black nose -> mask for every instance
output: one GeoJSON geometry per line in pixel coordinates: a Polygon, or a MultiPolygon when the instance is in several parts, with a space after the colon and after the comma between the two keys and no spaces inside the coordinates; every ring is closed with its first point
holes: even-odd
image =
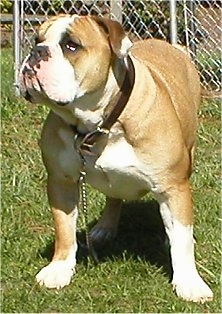
{"type": "Polygon", "coordinates": [[[31,52],[30,57],[28,61],[29,66],[32,67],[37,66],[38,69],[40,67],[39,62],[43,60],[44,61],[48,61],[49,57],[51,57],[50,51],[48,46],[38,45],[36,46],[35,46],[31,52]]]}

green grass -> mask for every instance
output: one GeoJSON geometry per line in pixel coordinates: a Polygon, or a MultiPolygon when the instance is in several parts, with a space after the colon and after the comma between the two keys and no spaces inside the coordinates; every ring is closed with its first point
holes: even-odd
{"type": "MultiPolygon", "coordinates": [[[[41,267],[47,264],[52,253],[53,241],[53,225],[45,194],[46,176],[37,142],[47,109],[40,106],[30,105],[14,96],[12,85],[13,81],[12,50],[2,50],[2,215],[2,261],[1,274],[2,282],[1,287],[3,296],[2,311],[6,313],[34,312],[39,313],[46,312],[50,313],[113,312],[151,312],[160,313],[168,312],[211,313],[220,311],[220,272],[221,268],[220,225],[221,216],[220,209],[220,101],[204,102],[201,109],[196,165],[192,180],[193,195],[196,215],[195,228],[197,265],[201,274],[214,291],[214,301],[202,305],[183,301],[176,297],[169,283],[170,264],[168,254],[162,243],[163,231],[155,201],[148,197],[140,202],[125,204],[117,241],[99,252],[100,262],[96,267],[85,255],[83,249],[79,248],[77,272],[70,286],[58,292],[39,287],[35,282],[35,275],[41,267]]],[[[90,196],[89,200],[90,226],[97,220],[104,204],[104,196],[88,188],[90,196]]],[[[78,228],[79,238],[83,237],[83,220],[80,213],[78,228]]]]}

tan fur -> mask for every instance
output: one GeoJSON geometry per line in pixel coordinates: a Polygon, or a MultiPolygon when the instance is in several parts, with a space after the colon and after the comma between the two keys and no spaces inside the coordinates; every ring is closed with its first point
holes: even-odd
{"type": "MultiPolygon", "coordinates": [[[[169,44],[159,40],[148,40],[135,43],[131,51],[132,57],[136,59],[134,63],[136,72],[136,81],[131,97],[123,113],[119,119],[128,141],[134,148],[136,152],[145,163],[150,164],[154,161],[158,173],[159,184],[167,197],[174,213],[181,222],[187,225],[193,225],[193,214],[190,193],[187,181],[191,172],[191,152],[194,146],[197,123],[197,109],[199,105],[199,81],[197,73],[189,58],[183,53],[169,44]],[[176,200],[175,195],[179,195],[176,200]],[[137,60],[139,63],[137,69],[137,60]]],[[[87,75],[87,79],[83,86],[90,92],[99,88],[102,83],[94,83],[97,78],[104,82],[104,76],[108,75],[109,62],[111,55],[107,43],[104,39],[104,33],[98,34],[102,43],[98,43],[99,37],[96,41],[100,49],[93,50],[93,36],[88,36],[90,32],[95,32],[94,22],[87,18],[86,20],[79,19],[75,25],[75,32],[71,31],[73,37],[81,36],[81,41],[86,47],[80,58],[77,53],[74,57],[66,55],[76,68],[81,70],[78,78],[84,82],[84,75],[87,75]],[[97,74],[91,70],[99,58],[102,71],[98,78],[99,68],[97,74]],[[91,50],[89,59],[87,49],[91,50]],[[92,72],[92,78],[88,75],[92,72]]],[[[63,144],[56,143],[52,148],[43,132],[42,146],[44,159],[49,168],[59,169],[56,160],[47,161],[45,149],[51,150],[50,156],[54,155],[56,159],[57,153],[51,151],[63,144]]],[[[57,132],[62,121],[58,122],[58,118],[51,114],[50,128],[46,126],[48,132],[53,133],[50,142],[57,132]]],[[[106,217],[103,221],[111,221],[112,212],[106,211],[106,217]]],[[[55,206],[54,194],[57,198],[60,193],[51,192],[53,206],[55,206]]],[[[65,223],[59,227],[67,234],[65,223]]],[[[69,237],[62,240],[64,249],[69,237]]],[[[70,134],[70,145],[72,145],[72,134],[70,134]]],[[[63,202],[67,198],[62,195],[63,202]]],[[[64,124],[63,128],[70,129],[64,124]]],[[[57,216],[56,210],[53,215],[57,216]]],[[[70,187],[74,184],[70,182],[70,187]]],[[[60,207],[64,210],[64,205],[60,207]]]]}
{"type": "MultiPolygon", "coordinates": [[[[116,234],[122,201],[119,196],[115,194],[123,188],[117,181],[117,189],[109,190],[109,181],[112,176],[117,180],[120,170],[125,176],[124,169],[118,169],[116,178],[114,172],[115,166],[107,160],[106,151],[119,143],[121,137],[128,148],[133,150],[132,161],[136,158],[141,167],[140,171],[147,167],[147,179],[160,204],[164,202],[170,209],[172,217],[188,230],[193,224],[193,215],[191,194],[188,180],[192,170],[197,124],[197,112],[200,100],[200,86],[198,74],[187,54],[165,42],[158,40],[152,39],[136,42],[129,52],[135,68],[135,83],[129,100],[124,110],[112,128],[108,138],[102,138],[95,146],[95,151],[97,155],[92,163],[96,164],[100,157],[104,170],[89,165],[87,169],[87,178],[89,182],[95,183],[95,187],[104,185],[107,191],[107,200],[103,216],[92,231],[92,239],[101,229],[116,234]]],[[[71,118],[78,129],[85,132],[95,129],[96,125],[92,124],[91,117],[102,117],[109,103],[118,91],[119,85],[123,80],[126,70],[121,59],[127,51],[120,52],[124,33],[119,24],[106,19],[89,17],[78,17],[68,28],[69,38],[80,43],[83,48],[73,53],[64,48],[64,56],[73,67],[80,86],[85,92],[83,97],[75,101],[70,115],[80,114],[71,118]]],[[[57,108],[52,101],[51,106],[57,113],[50,112],[43,129],[41,141],[41,146],[43,158],[48,174],[48,196],[55,224],[55,250],[53,261],[64,260],[69,256],[71,247],[76,244],[75,228],[72,224],[72,219],[77,210],[78,204],[78,181],[82,163],[77,151],[74,147],[74,134],[63,113],[70,110],[65,107],[57,108]]],[[[39,33],[39,40],[47,45],[47,30],[57,18],[53,18],[41,26],[39,33]]],[[[199,300],[212,298],[208,296],[187,296],[178,289],[178,294],[187,299],[199,300]]],[[[136,192],[138,197],[147,193],[148,189],[141,185],[141,189],[136,192]]],[[[128,157],[117,156],[121,159],[128,157]]],[[[132,171],[129,175],[134,175],[132,171]]]]}

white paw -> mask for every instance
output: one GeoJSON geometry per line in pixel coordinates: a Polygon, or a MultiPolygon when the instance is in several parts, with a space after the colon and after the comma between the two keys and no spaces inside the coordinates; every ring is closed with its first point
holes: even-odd
{"type": "Polygon", "coordinates": [[[189,275],[185,276],[181,276],[181,278],[177,279],[173,279],[172,283],[174,288],[176,291],[177,295],[185,299],[183,300],[196,302],[203,303],[207,301],[211,301],[213,298],[213,293],[211,290],[198,274],[193,275],[195,276],[189,275]]]}
{"type": "Polygon", "coordinates": [[[36,276],[37,281],[41,286],[43,285],[47,287],[48,288],[53,288],[60,289],[69,284],[73,275],[75,271],[74,267],[70,267],[70,263],[67,263],[67,261],[52,261],[50,264],[43,268],[41,270],[36,276]]]}

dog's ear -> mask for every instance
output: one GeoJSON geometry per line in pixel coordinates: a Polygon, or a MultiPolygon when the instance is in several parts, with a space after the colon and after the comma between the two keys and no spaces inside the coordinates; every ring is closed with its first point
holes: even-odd
{"type": "Polygon", "coordinates": [[[107,18],[99,17],[95,16],[97,17],[93,17],[93,18],[99,26],[103,28],[104,32],[108,35],[108,39],[112,50],[119,58],[123,58],[127,55],[129,50],[132,46],[132,42],[130,40],[126,35],[120,23],[107,18]]]}

